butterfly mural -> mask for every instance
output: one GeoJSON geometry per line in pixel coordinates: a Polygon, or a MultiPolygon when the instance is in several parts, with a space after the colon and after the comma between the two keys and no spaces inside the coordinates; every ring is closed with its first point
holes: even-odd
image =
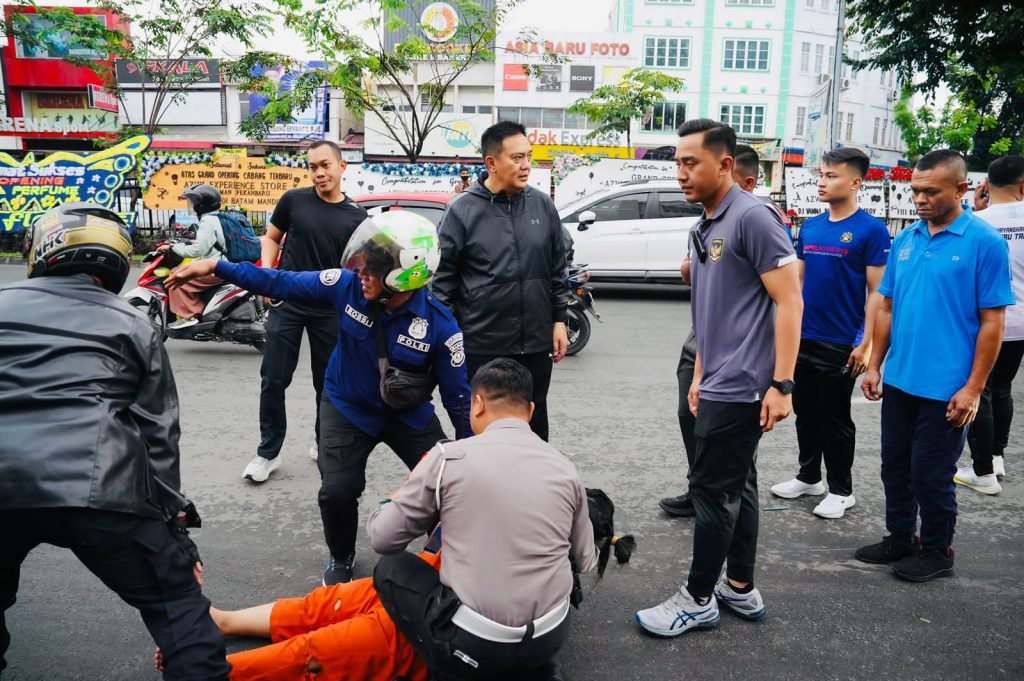
{"type": "MultiPolygon", "coordinates": [[[[135,169],[138,155],[150,146],[151,140],[149,136],[137,136],[104,150],[83,156],[69,152],[57,152],[37,161],[33,153],[29,153],[20,161],[5,153],[0,153],[0,228],[5,233],[17,233],[31,228],[35,220],[51,208],[60,204],[81,201],[93,202],[112,209],[117,191],[122,187],[128,174],[135,169]]],[[[130,230],[134,227],[135,213],[122,214],[130,230]]]]}

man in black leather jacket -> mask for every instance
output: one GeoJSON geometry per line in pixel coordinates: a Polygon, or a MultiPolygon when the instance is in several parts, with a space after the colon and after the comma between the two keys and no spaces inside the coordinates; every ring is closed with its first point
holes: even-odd
{"type": "Polygon", "coordinates": [[[51,210],[34,224],[27,281],[0,288],[0,410],[4,422],[0,453],[0,672],[10,640],[3,613],[15,603],[21,563],[40,542],[68,548],[100,579],[139,612],[165,659],[165,679],[228,679],[223,638],[209,614],[209,601],[201,594],[199,555],[185,528],[199,525],[194,507],[180,494],[178,407],[176,389],[162,342],[148,320],[117,296],[129,272],[130,236],[119,215],[95,204],[72,203],[51,210]]]}
{"type": "Polygon", "coordinates": [[[485,130],[481,145],[487,169],[474,184],[451,201],[439,227],[441,262],[432,284],[434,295],[452,308],[465,336],[465,351],[470,381],[478,368],[498,357],[510,357],[525,366],[533,377],[535,411],[530,426],[535,433],[548,440],[547,394],[554,362],[560,361],[567,350],[566,310],[568,295],[565,248],[562,224],[549,195],[527,185],[533,152],[522,125],[504,120],[485,130]]]}

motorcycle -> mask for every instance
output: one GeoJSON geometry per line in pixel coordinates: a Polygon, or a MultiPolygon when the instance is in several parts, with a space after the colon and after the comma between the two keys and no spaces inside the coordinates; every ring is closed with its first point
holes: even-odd
{"type": "Polygon", "coordinates": [[[591,335],[591,324],[587,312],[600,322],[600,316],[596,311],[592,294],[593,287],[586,285],[590,278],[590,273],[587,264],[572,264],[568,272],[570,295],[567,308],[568,318],[567,326],[569,343],[566,355],[574,355],[580,352],[588,343],[591,335]]]}
{"type": "MultiPolygon", "coordinates": [[[[186,261],[172,251],[162,252],[155,250],[144,257],[143,261],[147,266],[138,280],[138,286],[124,294],[129,303],[146,315],[164,340],[169,338],[207,342],[229,342],[250,345],[262,353],[266,342],[266,310],[262,298],[228,282],[202,292],[199,297],[205,304],[199,323],[183,329],[167,328],[176,317],[169,307],[169,298],[163,282],[171,270],[186,261]]],[[[161,246],[178,242],[173,239],[157,245],[161,246]]]]}

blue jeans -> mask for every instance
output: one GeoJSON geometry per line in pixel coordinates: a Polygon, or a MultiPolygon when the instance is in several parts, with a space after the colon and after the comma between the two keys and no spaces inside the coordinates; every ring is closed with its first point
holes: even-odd
{"type": "Polygon", "coordinates": [[[881,475],[886,497],[886,527],[891,533],[913,535],[916,531],[918,513],[921,518],[921,541],[923,549],[943,549],[951,547],[957,513],[956,491],[953,477],[966,440],[966,428],[954,428],[946,420],[947,402],[914,396],[886,384],[883,389],[881,441],[881,475]]]}

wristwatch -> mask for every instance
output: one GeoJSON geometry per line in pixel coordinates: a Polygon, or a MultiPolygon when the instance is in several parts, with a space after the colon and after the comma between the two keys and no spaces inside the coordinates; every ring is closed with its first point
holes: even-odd
{"type": "Polygon", "coordinates": [[[771,386],[784,395],[791,395],[795,388],[795,382],[789,379],[777,380],[772,379],[771,386]]]}

